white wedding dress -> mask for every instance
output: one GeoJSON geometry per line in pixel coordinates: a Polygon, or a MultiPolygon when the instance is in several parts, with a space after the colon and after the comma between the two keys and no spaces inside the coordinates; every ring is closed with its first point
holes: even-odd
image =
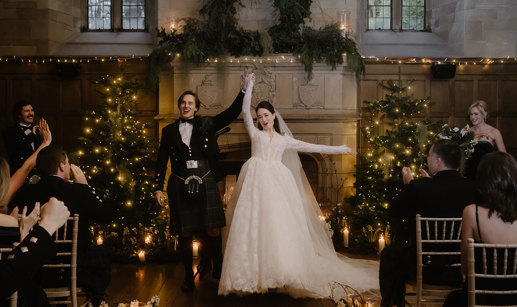
{"type": "Polygon", "coordinates": [[[308,184],[301,181],[292,174],[299,168],[306,182],[296,151],[286,163],[281,161],[286,150],[326,153],[345,153],[351,150],[346,146],[328,146],[311,144],[296,140],[287,134],[282,135],[275,132],[271,139],[269,133],[255,128],[250,111],[252,82],[250,82],[243,103],[244,122],[251,138],[252,150],[251,158],[243,165],[227,209],[227,226],[224,231],[227,235],[222,271],[218,291],[219,295],[258,293],[264,293],[270,291],[285,292],[296,298],[301,297],[330,298],[332,282],[339,282],[352,287],[360,293],[378,289],[378,262],[338,257],[331,242],[325,224],[318,219],[321,213],[308,184]],[[289,168],[285,164],[294,161],[300,165],[289,168]],[[306,204],[310,201],[316,203],[316,207],[306,204]]]}

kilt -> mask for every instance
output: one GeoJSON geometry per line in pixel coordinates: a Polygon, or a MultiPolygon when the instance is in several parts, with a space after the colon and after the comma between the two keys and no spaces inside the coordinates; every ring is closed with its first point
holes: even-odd
{"type": "Polygon", "coordinates": [[[188,232],[193,232],[213,228],[220,228],[226,226],[224,211],[216,180],[208,165],[208,161],[200,161],[199,168],[174,170],[170,176],[168,182],[167,190],[170,208],[171,234],[178,235],[188,232]],[[191,200],[186,197],[184,186],[184,178],[194,175],[203,178],[204,185],[206,190],[203,197],[198,200],[191,200]]]}

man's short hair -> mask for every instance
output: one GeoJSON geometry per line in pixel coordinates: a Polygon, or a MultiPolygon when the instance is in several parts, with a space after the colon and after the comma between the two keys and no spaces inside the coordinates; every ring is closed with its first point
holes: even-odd
{"type": "Polygon", "coordinates": [[[180,108],[180,105],[184,97],[184,96],[188,95],[192,95],[195,99],[196,108],[199,110],[200,109],[200,105],[201,103],[196,93],[192,91],[186,90],[188,91],[183,92],[178,99],[178,103],[177,101],[178,108],[180,108]]]}
{"type": "Polygon", "coordinates": [[[38,153],[36,163],[36,167],[37,171],[41,176],[52,175],[56,175],[58,170],[59,165],[66,162],[66,152],[61,147],[52,145],[44,148],[38,153]]]}
{"type": "Polygon", "coordinates": [[[436,154],[443,162],[445,166],[451,169],[459,169],[463,156],[462,150],[459,145],[455,142],[450,140],[445,139],[441,139],[434,143],[431,149],[432,153],[436,154]]]}
{"type": "Polygon", "coordinates": [[[15,123],[18,123],[21,112],[21,111],[25,106],[30,105],[33,107],[35,106],[30,102],[26,100],[20,100],[16,102],[13,107],[12,112],[13,119],[15,123]]]}

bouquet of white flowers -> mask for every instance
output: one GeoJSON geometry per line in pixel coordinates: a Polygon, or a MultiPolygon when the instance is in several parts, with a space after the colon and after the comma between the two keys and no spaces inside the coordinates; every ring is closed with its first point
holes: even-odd
{"type": "Polygon", "coordinates": [[[465,158],[468,159],[471,155],[474,150],[474,146],[477,144],[477,140],[474,139],[474,134],[468,131],[470,127],[467,125],[463,128],[461,130],[457,127],[452,127],[447,124],[442,125],[442,129],[437,136],[441,139],[446,139],[451,140],[455,142],[460,146],[461,150],[463,150],[465,158]]]}

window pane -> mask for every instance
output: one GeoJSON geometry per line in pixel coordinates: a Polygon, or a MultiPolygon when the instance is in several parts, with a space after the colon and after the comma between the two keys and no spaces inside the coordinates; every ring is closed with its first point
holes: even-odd
{"type": "Polygon", "coordinates": [[[424,30],[425,18],[425,0],[402,0],[402,30],[424,30]]]}
{"type": "Polygon", "coordinates": [[[123,19],[122,25],[123,29],[141,30],[145,30],[145,1],[135,0],[122,0],[122,21],[123,19]],[[142,21],[139,20],[142,19],[142,21]]]}
{"type": "Polygon", "coordinates": [[[370,29],[390,29],[389,23],[391,16],[391,0],[368,0],[368,16],[369,14],[368,27],[370,29]],[[388,18],[388,22],[384,21],[388,18]],[[388,26],[385,25],[388,24],[388,26]]]}
{"type": "Polygon", "coordinates": [[[104,30],[111,29],[111,0],[88,0],[88,28],[95,30],[104,30]]]}
{"type": "Polygon", "coordinates": [[[391,27],[391,19],[387,18],[385,18],[384,21],[384,29],[390,29],[391,27]]]}

